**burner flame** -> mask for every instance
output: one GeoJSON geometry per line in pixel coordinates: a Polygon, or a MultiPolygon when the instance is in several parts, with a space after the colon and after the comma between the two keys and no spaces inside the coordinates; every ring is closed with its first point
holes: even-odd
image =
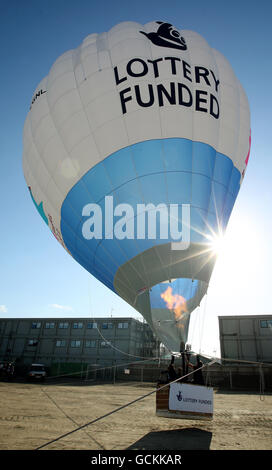
{"type": "MultiPolygon", "coordinates": [[[[187,308],[186,299],[182,296],[178,294],[173,294],[173,289],[169,286],[161,295],[161,297],[165,302],[168,309],[173,311],[173,312],[175,316],[175,320],[178,321],[182,320],[184,318],[184,314],[187,313],[187,308]]],[[[185,328],[183,324],[179,323],[178,327],[185,328]]]]}

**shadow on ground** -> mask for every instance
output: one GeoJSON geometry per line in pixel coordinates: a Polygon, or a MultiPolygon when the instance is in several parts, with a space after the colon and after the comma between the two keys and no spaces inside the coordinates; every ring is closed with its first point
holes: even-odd
{"type": "Polygon", "coordinates": [[[212,437],[212,433],[207,431],[196,428],[187,428],[187,429],[153,432],[149,433],[126,449],[128,450],[209,450],[212,437]]]}

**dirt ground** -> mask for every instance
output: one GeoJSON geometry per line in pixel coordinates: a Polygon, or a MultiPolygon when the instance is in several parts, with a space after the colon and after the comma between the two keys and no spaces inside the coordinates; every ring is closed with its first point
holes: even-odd
{"type": "MultiPolygon", "coordinates": [[[[64,438],[48,445],[43,449],[72,450],[76,449],[93,450],[190,450],[194,449],[229,450],[272,450],[272,394],[262,395],[251,393],[235,393],[214,391],[214,416],[212,421],[171,419],[157,417],[155,413],[155,394],[148,397],[64,438]]],[[[43,384],[34,383],[0,382],[0,450],[28,450],[35,449],[67,432],[91,421],[154,390],[154,384],[136,383],[123,383],[92,385],[81,382],[59,383],[47,381],[43,384]]]]}

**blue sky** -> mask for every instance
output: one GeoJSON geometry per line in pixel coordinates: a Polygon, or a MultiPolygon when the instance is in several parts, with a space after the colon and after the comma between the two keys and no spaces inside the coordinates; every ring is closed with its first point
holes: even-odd
{"type": "Polygon", "coordinates": [[[22,172],[22,134],[24,122],[35,87],[48,72],[54,61],[68,49],[76,48],[88,34],[106,31],[119,22],[129,20],[144,23],[154,20],[168,21],[179,28],[195,30],[230,61],[248,96],[251,110],[252,144],[248,170],[229,223],[224,249],[218,259],[207,298],[192,318],[191,336],[194,343],[205,352],[218,351],[217,316],[231,314],[271,314],[271,272],[272,258],[271,235],[272,230],[271,211],[272,198],[271,119],[272,100],[271,83],[272,68],[271,53],[272,36],[271,27],[272,5],[270,1],[231,0],[227,2],[209,1],[184,2],[180,0],[140,0],[136,2],[97,0],[7,0],[0,0],[1,69],[0,80],[1,105],[0,122],[1,126],[0,151],[0,263],[0,313],[1,317],[84,316],[141,316],[98,282],[69,256],[57,242],[40,217],[31,200],[22,172]],[[207,331],[213,331],[212,337],[207,331]]]}

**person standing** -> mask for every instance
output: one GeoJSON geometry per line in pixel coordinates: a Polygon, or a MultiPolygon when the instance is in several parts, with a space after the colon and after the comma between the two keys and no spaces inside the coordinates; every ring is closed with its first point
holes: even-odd
{"type": "Polygon", "coordinates": [[[202,371],[203,363],[201,360],[199,355],[197,355],[196,358],[196,364],[194,365],[190,363],[188,363],[188,366],[192,368],[194,372],[193,375],[193,383],[199,385],[205,385],[202,371]]]}

